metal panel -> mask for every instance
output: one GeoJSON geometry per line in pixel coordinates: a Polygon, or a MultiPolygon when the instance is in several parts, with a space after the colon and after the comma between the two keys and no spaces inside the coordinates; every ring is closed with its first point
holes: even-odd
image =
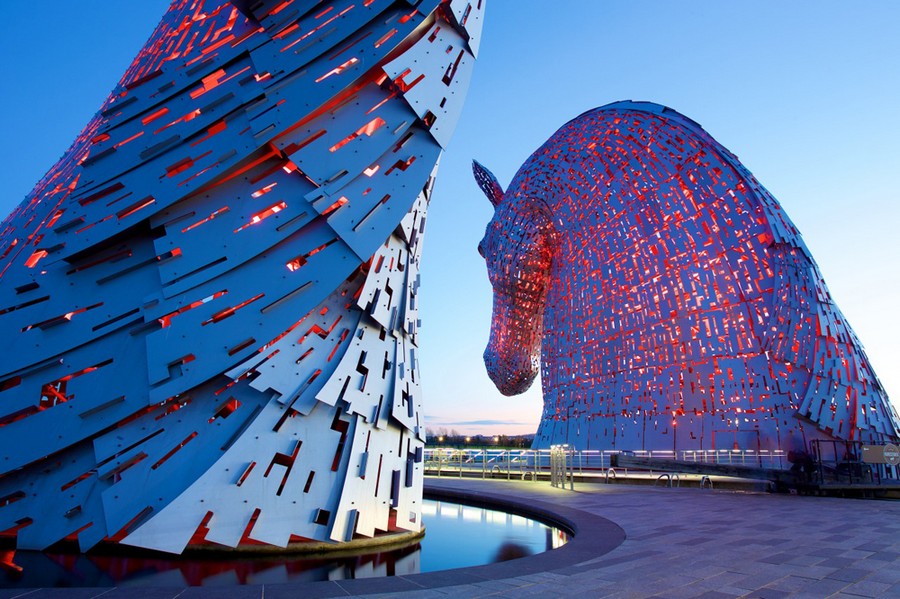
{"type": "MultiPolygon", "coordinates": [[[[107,101],[67,152],[0,227],[0,328],[8,347],[0,375],[0,531],[16,531],[19,548],[42,549],[65,537],[76,538],[84,551],[104,540],[177,553],[192,543],[284,545],[309,539],[339,542],[395,528],[417,530],[421,525],[421,397],[415,360],[420,242],[436,164],[452,123],[440,134],[415,112],[403,86],[384,74],[387,61],[420,56],[423,38],[433,26],[466,34],[448,0],[351,2],[176,0],[107,101]]],[[[428,62],[416,97],[447,95],[441,65],[428,62]]],[[[455,99],[462,99],[469,74],[466,68],[452,82],[455,99]]]]}

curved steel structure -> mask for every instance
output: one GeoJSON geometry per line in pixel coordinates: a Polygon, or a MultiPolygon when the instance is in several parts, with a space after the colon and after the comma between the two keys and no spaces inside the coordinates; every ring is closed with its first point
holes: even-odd
{"type": "Polygon", "coordinates": [[[693,121],[668,108],[650,103],[620,102],[587,112],[562,127],[524,163],[505,193],[489,171],[475,163],[475,178],[496,209],[480,247],[494,290],[494,312],[485,360],[489,374],[503,394],[514,395],[527,389],[541,367],[545,408],[534,447],[567,443],[579,449],[670,450],[695,449],[805,449],[812,438],[896,443],[900,423],[860,344],[830,296],[821,274],[793,224],[776,201],[740,162],[693,121]]]}
{"type": "Polygon", "coordinates": [[[0,531],[17,535],[18,548],[42,549],[62,539],[76,539],[83,551],[104,540],[177,553],[191,543],[284,545],[306,539],[341,541],[394,528],[419,530],[424,435],[417,365],[418,266],[429,195],[438,159],[456,124],[477,50],[484,3],[461,0],[325,0],[176,0],[95,118],[19,207],[0,225],[0,326],[6,346],[0,376],[0,531]]]}

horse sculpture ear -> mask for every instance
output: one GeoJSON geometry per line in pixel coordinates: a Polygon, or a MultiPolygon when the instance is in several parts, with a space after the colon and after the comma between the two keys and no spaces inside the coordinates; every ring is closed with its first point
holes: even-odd
{"type": "Polygon", "coordinates": [[[502,188],[494,175],[486,168],[475,160],[473,160],[472,168],[475,179],[481,189],[495,208],[501,203],[504,193],[502,188]]]}

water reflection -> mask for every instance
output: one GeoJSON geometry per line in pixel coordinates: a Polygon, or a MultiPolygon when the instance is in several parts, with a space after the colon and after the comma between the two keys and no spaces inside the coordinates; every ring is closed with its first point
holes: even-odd
{"type": "Polygon", "coordinates": [[[70,554],[28,551],[0,552],[0,586],[18,588],[144,586],[229,586],[247,584],[269,584],[402,575],[498,562],[523,557],[558,547],[567,541],[565,533],[536,521],[507,513],[446,502],[426,500],[423,505],[423,518],[427,532],[423,540],[418,544],[394,551],[340,558],[316,559],[291,555],[264,555],[238,558],[169,556],[158,554],[150,556],[124,556],[111,553],[70,554]]]}

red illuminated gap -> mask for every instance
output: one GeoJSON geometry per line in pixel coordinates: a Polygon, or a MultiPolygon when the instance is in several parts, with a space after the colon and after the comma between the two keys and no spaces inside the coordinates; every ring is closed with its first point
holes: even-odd
{"type": "Polygon", "coordinates": [[[223,419],[227,418],[241,406],[241,402],[235,398],[233,396],[221,406],[208,421],[209,424],[219,418],[223,419]]]}
{"type": "Polygon", "coordinates": [[[337,67],[329,71],[314,81],[318,83],[333,75],[339,74],[351,66],[359,62],[359,59],[354,56],[337,67]]]}
{"type": "MultiPolygon", "coordinates": [[[[297,144],[290,144],[284,148],[284,153],[287,155],[291,155],[303,148],[327,133],[327,131],[323,129],[309,136],[299,143],[297,144]]],[[[289,161],[289,163],[282,168],[288,173],[298,170],[295,164],[289,161]]]]}
{"type": "Polygon", "coordinates": [[[91,139],[91,144],[101,143],[110,139],[110,135],[107,133],[103,133],[98,135],[91,139]]]}
{"type": "Polygon", "coordinates": [[[187,396],[183,396],[179,398],[175,398],[169,403],[167,403],[161,413],[154,417],[154,421],[158,421],[169,415],[182,409],[191,403],[191,398],[187,396]]]}
{"type": "Polygon", "coordinates": [[[375,48],[379,48],[382,45],[398,32],[397,28],[392,28],[392,29],[376,41],[374,45],[375,48]]]}
{"type": "Polygon", "coordinates": [[[257,339],[251,337],[228,349],[228,355],[232,356],[236,354],[255,343],[257,339]]]}
{"type": "Polygon", "coordinates": [[[155,203],[155,199],[152,195],[147,197],[121,210],[116,213],[118,219],[121,220],[130,216],[142,209],[155,203]]]}
{"type": "Polygon", "coordinates": [[[329,363],[334,357],[341,345],[346,339],[349,333],[349,329],[345,329],[342,333],[338,341],[335,345],[328,357],[327,360],[329,363]]]}
{"type": "Polygon", "coordinates": [[[327,216],[342,206],[348,203],[348,199],[346,197],[342,196],[339,198],[327,208],[322,212],[322,216],[327,216]]]}
{"type": "Polygon", "coordinates": [[[124,184],[117,182],[111,186],[97,192],[84,198],[77,200],[81,206],[86,206],[91,203],[109,195],[124,188],[124,184]]]}
{"type": "MultiPolygon", "coordinates": [[[[96,470],[90,470],[82,474],[61,486],[60,490],[64,491],[87,479],[96,474],[96,470]]],[[[0,501],[0,505],[2,505],[2,501],[0,501]]]]}
{"type": "MultiPolygon", "coordinates": [[[[376,164],[364,169],[363,173],[368,177],[372,177],[375,173],[377,173],[380,168],[380,165],[376,164]]],[[[365,193],[362,195],[366,195],[365,193]]]]}
{"type": "Polygon", "coordinates": [[[277,186],[277,182],[273,182],[251,193],[251,197],[255,199],[260,197],[265,194],[270,192],[273,188],[277,186]]]}
{"type": "Polygon", "coordinates": [[[194,160],[190,157],[185,157],[179,161],[167,167],[166,168],[167,176],[171,178],[172,177],[185,170],[186,170],[194,165],[194,160]]]}
{"type": "Polygon", "coordinates": [[[47,251],[38,249],[34,251],[30,257],[26,260],[25,265],[28,268],[32,268],[37,265],[39,261],[48,255],[47,251]]]}
{"type": "Polygon", "coordinates": [[[284,52],[327,26],[335,20],[350,11],[355,6],[352,4],[339,13],[335,14],[328,20],[323,22],[316,27],[307,32],[302,36],[281,49],[280,51],[284,52]]]}
{"type": "MultiPolygon", "coordinates": [[[[201,55],[205,55],[214,51],[235,39],[234,34],[230,34],[217,42],[211,45],[204,47],[201,51],[201,55]]],[[[205,89],[196,96],[198,97],[210,89],[216,86],[214,85],[208,89],[205,89]]],[[[195,97],[192,92],[192,98],[195,97]]]]}
{"type": "Polygon", "coordinates": [[[227,308],[216,313],[210,318],[202,323],[202,326],[212,323],[216,323],[233,315],[237,311],[255,301],[261,298],[266,294],[261,293],[233,307],[227,308]]]}
{"type": "Polygon", "coordinates": [[[207,134],[204,136],[191,143],[191,147],[195,147],[201,143],[226,130],[227,126],[225,120],[220,120],[211,125],[207,130],[207,134]]]}
{"type": "MultiPolygon", "coordinates": [[[[378,109],[390,100],[396,97],[397,93],[396,90],[379,102],[374,106],[368,110],[367,109],[366,116],[372,113],[378,109]]],[[[386,78],[386,75],[383,76],[386,78]]]]}
{"type": "Polygon", "coordinates": [[[399,23],[404,24],[414,17],[419,11],[415,8],[413,11],[401,17],[398,21],[399,23]]]}
{"type": "Polygon", "coordinates": [[[239,487],[244,483],[255,466],[257,462],[251,461],[241,475],[235,485],[239,487]]]}
{"type": "Polygon", "coordinates": [[[42,321],[25,327],[21,329],[21,332],[25,332],[34,328],[38,328],[45,329],[71,320],[74,316],[103,305],[103,301],[95,304],[69,312],[65,314],[42,321]]]}
{"type": "Polygon", "coordinates": [[[156,470],[164,463],[171,458],[174,454],[185,446],[189,442],[199,434],[197,432],[193,432],[184,439],[184,440],[177,445],[167,453],[159,460],[151,466],[151,469],[156,470]]]}
{"type": "Polygon", "coordinates": [[[143,135],[144,131],[142,130],[120,142],[116,143],[113,147],[118,148],[143,135]]]}
{"type": "Polygon", "coordinates": [[[155,120],[169,113],[169,109],[167,107],[163,107],[141,119],[142,124],[146,126],[146,125],[155,120]]]}
{"type": "Polygon", "coordinates": [[[57,210],[53,215],[49,221],[44,225],[44,228],[51,229],[60,217],[64,214],[64,210],[57,210]]]}
{"type": "Polygon", "coordinates": [[[172,318],[183,313],[200,306],[208,302],[227,294],[227,290],[222,290],[207,297],[193,302],[176,310],[158,318],[158,321],[163,328],[170,326],[172,318]]]}
{"type": "Polygon", "coordinates": [[[57,382],[45,384],[42,388],[38,408],[42,410],[67,402],[70,398],[66,394],[67,381],[57,381],[57,382]]]}
{"type": "Polygon", "coordinates": [[[455,61],[450,65],[448,67],[443,77],[442,76],[442,81],[445,85],[450,86],[455,75],[459,65],[464,55],[464,50],[461,49],[455,61]]]}
{"type": "Polygon", "coordinates": [[[175,125],[182,122],[187,122],[192,120],[201,114],[201,109],[196,109],[191,111],[158,129],[153,132],[155,135],[166,129],[175,125]]]}
{"type": "Polygon", "coordinates": [[[412,156],[406,160],[399,160],[392,165],[385,173],[385,176],[390,175],[390,173],[397,169],[404,171],[415,162],[417,156],[412,156]]]}
{"type": "Polygon", "coordinates": [[[195,228],[212,220],[219,215],[224,213],[229,210],[228,206],[224,206],[210,214],[209,216],[201,220],[194,223],[186,228],[182,229],[181,233],[185,233],[195,228]]]}
{"type": "Polygon", "coordinates": [[[376,117],[348,136],[330,148],[329,149],[330,152],[334,152],[342,147],[354,139],[364,134],[369,137],[373,135],[375,131],[387,123],[380,117],[376,117]]]}
{"type": "Polygon", "coordinates": [[[17,491],[1,497],[0,498],[0,507],[5,507],[18,501],[25,498],[27,496],[21,491],[17,491]]]}
{"type": "Polygon", "coordinates": [[[268,15],[272,15],[272,16],[277,14],[292,3],[292,0],[286,0],[268,12],[268,15]]]}
{"type": "Polygon", "coordinates": [[[258,545],[260,543],[251,539],[250,535],[261,513],[261,508],[255,508],[247,524],[238,545],[258,545]]]}
{"type": "Polygon", "coordinates": [[[13,388],[17,386],[21,383],[21,376],[13,376],[13,377],[0,381],[0,392],[13,388]]]}
{"type": "Polygon", "coordinates": [[[437,37],[438,34],[441,28],[441,26],[440,25],[436,25],[433,30],[431,34],[427,38],[429,43],[433,43],[437,37]]]}
{"type": "Polygon", "coordinates": [[[234,230],[234,234],[240,232],[248,227],[258,223],[288,207],[285,202],[282,201],[269,207],[253,215],[248,223],[234,230]]]}
{"type": "Polygon", "coordinates": [[[333,239],[311,250],[305,254],[297,257],[287,263],[287,268],[292,272],[298,269],[307,263],[307,259],[328,247],[338,240],[333,239]]]}
{"type": "Polygon", "coordinates": [[[409,83],[405,83],[404,78],[405,76],[411,73],[411,69],[407,69],[399,75],[394,80],[395,85],[397,85],[401,92],[406,92],[413,88],[416,84],[423,80],[425,76],[424,74],[420,74],[416,79],[409,83]]]}

